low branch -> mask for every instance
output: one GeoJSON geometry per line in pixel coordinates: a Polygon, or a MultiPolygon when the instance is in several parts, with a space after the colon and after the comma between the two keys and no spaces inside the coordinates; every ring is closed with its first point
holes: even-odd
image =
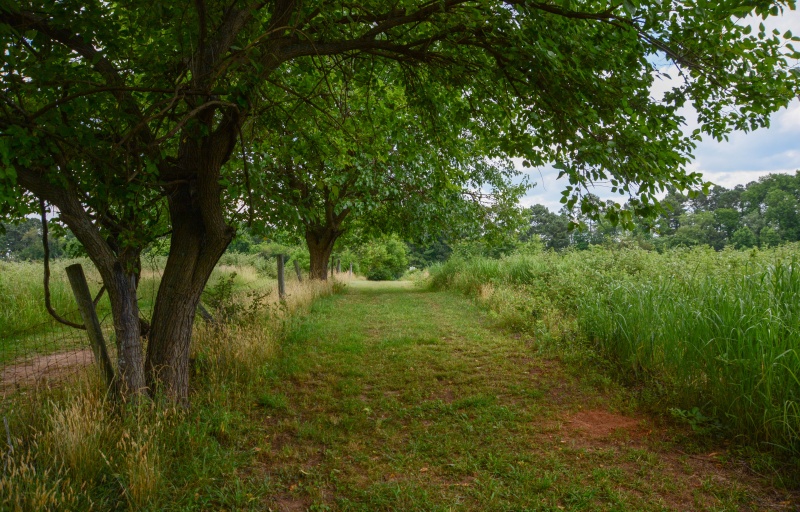
{"type": "Polygon", "coordinates": [[[43,279],[45,306],[49,314],[59,323],[78,329],[87,330],[85,325],[72,322],[60,316],[54,309],[51,304],[51,296],[49,284],[50,276],[49,255],[50,257],[49,249],[48,228],[45,202],[43,198],[39,200],[41,210],[42,236],[44,252],[44,275],[43,279]]]}

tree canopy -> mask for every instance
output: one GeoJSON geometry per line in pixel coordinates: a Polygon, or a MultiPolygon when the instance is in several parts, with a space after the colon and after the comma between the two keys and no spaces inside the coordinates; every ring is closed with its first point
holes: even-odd
{"type": "MultiPolygon", "coordinates": [[[[469,104],[462,95],[429,86],[424,93],[413,89],[395,69],[380,62],[368,62],[368,68],[352,61],[331,63],[332,69],[314,69],[293,73],[301,84],[276,91],[270,97],[286,96],[280,102],[285,115],[257,119],[253,128],[252,159],[245,154],[240,161],[243,173],[247,165],[260,170],[256,179],[272,181],[272,187],[258,187],[261,193],[249,198],[240,190],[239,200],[251,203],[251,212],[268,226],[300,230],[311,252],[311,276],[325,278],[325,269],[335,241],[355,218],[361,221],[361,226],[400,231],[408,238],[421,231],[444,228],[480,231],[490,212],[497,213],[502,205],[515,205],[527,184],[512,185],[511,180],[518,173],[510,162],[485,146],[485,140],[475,135],[483,128],[470,125],[469,104]]],[[[248,178],[236,180],[241,185],[248,178]]]]}
{"type": "Polygon", "coordinates": [[[590,245],[619,241],[631,236],[638,237],[649,247],[661,250],[676,247],[708,246],[718,250],[728,247],[743,249],[755,247],[769,247],[784,243],[800,241],[800,170],[792,174],[769,174],[755,181],[729,189],[716,185],[707,192],[689,196],[672,189],[662,201],[663,211],[654,218],[638,220],[635,230],[626,231],[607,222],[592,222],[588,219],[575,218],[567,211],[552,213],[542,205],[534,205],[527,210],[529,228],[522,240],[537,234],[548,248],[559,249],[570,247],[586,248],[590,245]],[[571,222],[583,222],[588,229],[569,232],[567,228],[571,222]]]}
{"type": "MultiPolygon", "coordinates": [[[[162,390],[180,401],[187,400],[189,343],[195,306],[213,267],[235,234],[230,222],[246,205],[229,191],[234,180],[247,198],[268,191],[280,182],[272,166],[245,170],[231,160],[256,153],[260,123],[274,130],[288,126],[287,99],[274,90],[295,90],[303,80],[330,75],[312,69],[330,69],[331,58],[365,70],[378,61],[402,79],[403,88],[431,101],[437,115],[474,136],[487,156],[520,157],[533,167],[553,161],[570,180],[563,201],[591,215],[605,210],[611,220],[629,223],[633,215],[652,212],[658,193],[667,186],[684,189],[701,185],[701,176],[685,169],[700,134],[721,138],[732,129],[753,129],[768,124],[769,114],[797,97],[800,82],[793,34],[768,34],[740,20],[748,14],[766,17],[795,6],[794,0],[741,2],[583,1],[470,0],[362,2],[206,0],[166,2],[4,1],[0,1],[0,43],[3,49],[0,96],[0,207],[5,218],[33,212],[42,198],[77,237],[100,272],[111,301],[118,343],[120,383],[132,394],[162,390]],[[171,236],[170,253],[149,328],[140,322],[135,300],[140,253],[148,243],[167,232],[171,236]],[[586,186],[604,180],[629,199],[630,211],[586,199],[586,186]],[[676,65],[681,77],[662,101],[652,98],[650,88],[665,61],[676,65]],[[699,114],[700,132],[685,137],[678,108],[691,103],[699,114]],[[142,360],[140,336],[149,336],[146,359],[142,360]]],[[[307,140],[306,118],[294,121],[307,140]]],[[[380,100],[390,112],[392,99],[389,91],[380,100]]],[[[319,157],[304,154],[306,166],[319,157]]],[[[340,173],[348,162],[330,168],[340,173]]]]}

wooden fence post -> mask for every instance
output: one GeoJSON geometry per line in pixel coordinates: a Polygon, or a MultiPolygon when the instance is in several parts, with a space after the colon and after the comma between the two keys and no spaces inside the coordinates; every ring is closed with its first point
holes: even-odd
{"type": "Polygon", "coordinates": [[[279,299],[282,300],[285,298],[285,291],[284,268],[284,255],[280,254],[277,257],[277,269],[278,285],[278,289],[279,299]]]}
{"type": "Polygon", "coordinates": [[[294,260],[294,266],[297,276],[298,282],[302,282],[302,275],[300,266],[299,262],[296,257],[294,260]]]}
{"type": "Polygon", "coordinates": [[[341,273],[341,259],[337,259],[336,268],[337,275],[339,273],[341,273]]]}
{"type": "Polygon", "coordinates": [[[107,350],[100,324],[81,264],[74,264],[66,268],[71,287],[86,328],[95,360],[101,372],[104,382],[108,388],[113,390],[114,382],[114,371],[107,350]]]}

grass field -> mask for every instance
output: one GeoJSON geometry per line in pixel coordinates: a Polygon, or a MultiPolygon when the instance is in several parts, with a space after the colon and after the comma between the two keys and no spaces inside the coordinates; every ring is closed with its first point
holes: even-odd
{"type": "Polygon", "coordinates": [[[758,503],[781,509],[781,501],[754,478],[724,464],[723,457],[690,452],[686,429],[665,428],[659,421],[631,410],[629,393],[589,367],[567,368],[559,360],[537,354],[526,337],[510,335],[472,304],[454,294],[410,289],[408,284],[357,283],[347,294],[324,299],[314,306],[312,314],[293,331],[271,371],[271,381],[250,418],[260,429],[249,435],[256,455],[253,467],[245,472],[253,481],[265,482],[263,504],[273,510],[736,510],[758,503]]]}
{"type": "Polygon", "coordinates": [[[252,455],[242,448],[246,433],[254,429],[247,416],[265,387],[267,368],[279,355],[281,340],[296,318],[320,297],[333,292],[332,283],[301,283],[287,282],[287,300],[279,304],[273,292],[254,301],[245,294],[233,297],[241,306],[231,310],[225,326],[196,325],[192,351],[192,408],[182,409],[156,401],[137,405],[114,405],[107,402],[96,372],[91,368],[58,386],[24,389],[5,397],[0,404],[0,412],[7,421],[7,439],[0,448],[5,469],[0,477],[0,510],[28,511],[33,510],[181,510],[238,509],[251,502],[246,497],[243,480],[235,475],[239,469],[251,463],[252,455]]]}
{"type": "Polygon", "coordinates": [[[796,244],[769,251],[726,251],[719,253],[706,249],[675,251],[662,254],[632,249],[613,250],[598,248],[587,252],[546,253],[495,260],[452,261],[432,270],[432,284],[439,289],[455,289],[476,297],[508,326],[534,335],[542,344],[563,351],[576,350],[584,360],[602,354],[601,366],[610,364],[620,380],[636,386],[646,384],[651,403],[689,422],[696,428],[765,448],[800,455],[800,251],[796,244]]]}
{"type": "MultiPolygon", "coordinates": [[[[12,262],[0,261],[0,364],[6,364],[21,357],[29,357],[35,354],[45,354],[78,348],[86,343],[85,333],[58,323],[47,313],[44,302],[43,269],[41,262],[12,262]]],[[[275,277],[274,261],[267,261],[257,256],[228,255],[214,271],[209,281],[209,292],[204,295],[204,301],[221,305],[231,294],[274,295],[277,284],[275,277]]],[[[79,263],[83,266],[92,293],[96,294],[101,286],[101,280],[90,261],[83,259],[71,260],[55,260],[51,265],[50,289],[53,308],[63,317],[77,323],[82,323],[64,269],[71,264],[79,263]]],[[[140,311],[145,319],[151,316],[162,268],[165,262],[164,258],[146,258],[144,262],[138,290],[140,311]]],[[[111,320],[109,302],[105,296],[99,301],[97,311],[107,335],[107,342],[113,346],[113,326],[111,320]]]]}
{"type": "MultiPolygon", "coordinates": [[[[625,386],[605,359],[580,340],[580,323],[566,306],[590,299],[592,295],[551,288],[537,300],[533,323],[519,312],[528,285],[486,280],[473,288],[479,302],[452,291],[432,291],[410,282],[377,283],[355,280],[340,294],[329,284],[291,283],[287,303],[278,304],[274,296],[240,304],[227,327],[198,326],[192,352],[192,407],[180,410],[157,402],[118,409],[105,402],[98,382],[87,378],[72,386],[40,390],[3,403],[11,440],[1,448],[6,468],[0,478],[0,504],[8,510],[476,510],[608,511],[621,510],[793,510],[799,497],[793,471],[779,469],[769,457],[744,459],[714,436],[694,430],[689,422],[650,411],[640,389],[625,386]]],[[[503,265],[517,265],[515,281],[541,274],[521,267],[542,264],[507,259],[470,272],[470,278],[485,279],[487,268],[504,277],[503,265]]],[[[614,262],[598,252],[589,266],[599,272],[615,272],[638,261],[630,254],[618,254],[614,262]]],[[[551,282],[558,283],[558,273],[551,269],[551,282]]]]}

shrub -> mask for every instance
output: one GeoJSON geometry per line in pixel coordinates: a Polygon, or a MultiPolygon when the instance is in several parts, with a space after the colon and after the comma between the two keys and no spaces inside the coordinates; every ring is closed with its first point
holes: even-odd
{"type": "Polygon", "coordinates": [[[362,247],[363,254],[361,258],[361,268],[364,272],[365,276],[370,280],[395,280],[401,277],[407,268],[408,263],[407,250],[406,245],[398,238],[394,236],[372,241],[362,247]]]}

